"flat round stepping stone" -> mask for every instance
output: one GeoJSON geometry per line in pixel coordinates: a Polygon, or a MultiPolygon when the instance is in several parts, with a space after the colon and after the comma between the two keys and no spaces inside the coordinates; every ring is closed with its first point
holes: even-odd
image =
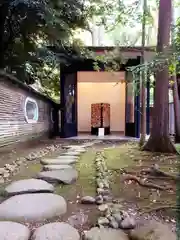
{"type": "Polygon", "coordinates": [[[84,146],[78,145],[66,145],[68,146],[64,146],[63,148],[68,149],[72,148],[75,149],[84,149],[84,146]]]}
{"type": "Polygon", "coordinates": [[[86,240],[110,240],[108,239],[117,240],[129,240],[128,236],[121,230],[117,229],[107,228],[100,228],[94,227],[89,230],[90,231],[84,231],[85,235],[83,239],[86,240]]]}
{"type": "Polygon", "coordinates": [[[50,193],[36,193],[32,194],[27,194],[17,195],[10,198],[6,200],[0,204],[0,220],[8,220],[20,222],[38,222],[65,214],[67,210],[67,204],[64,198],[58,195],[50,193]]]}
{"type": "Polygon", "coordinates": [[[3,221],[1,222],[0,223],[0,239],[3,240],[28,240],[30,237],[30,230],[25,226],[19,223],[12,222],[8,221],[3,221]]]}
{"type": "Polygon", "coordinates": [[[25,180],[21,180],[13,182],[10,184],[5,188],[5,192],[10,196],[18,194],[32,193],[43,192],[53,192],[54,190],[54,186],[51,184],[43,180],[37,179],[23,179],[25,180]]]}
{"type": "Polygon", "coordinates": [[[69,147],[68,151],[72,151],[80,153],[85,152],[87,150],[84,148],[72,148],[74,147],[70,148],[69,147]]]}
{"type": "Polygon", "coordinates": [[[59,170],[72,168],[72,166],[70,165],[44,165],[43,168],[43,170],[47,171],[52,170],[59,170]]]}
{"type": "Polygon", "coordinates": [[[60,156],[79,156],[81,154],[78,152],[74,151],[70,151],[65,153],[64,153],[60,156]]]}
{"type": "Polygon", "coordinates": [[[79,156],[69,156],[61,155],[57,157],[58,159],[65,160],[78,160],[79,158],[79,156]]]}
{"type": "MultiPolygon", "coordinates": [[[[77,162],[77,159],[69,158],[70,159],[66,158],[68,159],[64,158],[66,159],[62,158],[58,158],[54,159],[43,159],[41,160],[41,164],[46,165],[64,165],[73,164],[77,162]]],[[[65,155],[64,157],[66,157],[65,155]]]]}
{"type": "Polygon", "coordinates": [[[76,170],[72,168],[73,169],[66,169],[50,171],[46,171],[38,173],[37,178],[39,178],[47,181],[51,183],[58,183],[71,184],[77,180],[78,176],[78,174],[76,170]]]}
{"type": "Polygon", "coordinates": [[[80,236],[78,232],[75,228],[68,224],[63,222],[53,222],[55,223],[50,223],[42,226],[35,230],[35,231],[32,237],[32,240],[46,240],[44,239],[51,240],[80,240],[80,236]]]}

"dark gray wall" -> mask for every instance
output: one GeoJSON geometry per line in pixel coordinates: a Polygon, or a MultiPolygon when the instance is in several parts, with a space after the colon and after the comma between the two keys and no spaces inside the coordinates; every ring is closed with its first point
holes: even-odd
{"type": "Polygon", "coordinates": [[[0,146],[7,145],[11,143],[21,141],[25,141],[48,134],[51,129],[52,131],[53,125],[51,121],[50,113],[53,107],[53,104],[47,100],[47,101],[39,96],[27,90],[23,89],[18,85],[12,83],[8,80],[4,79],[0,76],[0,146]],[[37,102],[39,110],[39,120],[35,123],[29,123],[25,120],[24,111],[25,101],[27,97],[33,98],[37,102]]]}

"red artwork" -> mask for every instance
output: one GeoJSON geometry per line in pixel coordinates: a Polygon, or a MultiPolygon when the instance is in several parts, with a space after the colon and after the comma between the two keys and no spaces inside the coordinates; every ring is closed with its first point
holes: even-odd
{"type": "Polygon", "coordinates": [[[110,127],[110,104],[106,103],[95,103],[97,104],[92,104],[91,107],[91,127],[93,128],[106,127],[110,127]]]}

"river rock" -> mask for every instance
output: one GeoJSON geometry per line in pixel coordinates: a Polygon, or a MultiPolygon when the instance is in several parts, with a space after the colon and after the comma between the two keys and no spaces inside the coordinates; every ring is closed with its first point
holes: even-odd
{"type": "Polygon", "coordinates": [[[6,169],[4,168],[0,168],[0,175],[3,175],[6,171],[6,169]]]}
{"type": "Polygon", "coordinates": [[[28,240],[30,237],[30,230],[25,226],[19,223],[12,222],[8,221],[3,221],[1,222],[0,223],[0,239],[3,240],[28,240]]]}
{"type": "Polygon", "coordinates": [[[113,215],[112,213],[112,217],[118,222],[119,225],[122,221],[123,219],[123,217],[121,213],[115,213],[113,215]]]}
{"type": "Polygon", "coordinates": [[[139,226],[133,230],[131,230],[129,235],[130,235],[131,238],[137,240],[149,240],[147,239],[154,240],[176,240],[176,234],[172,232],[172,231],[167,224],[163,224],[160,222],[153,220],[151,220],[151,221],[143,225],[139,226]]]}
{"type": "Polygon", "coordinates": [[[72,167],[71,165],[44,165],[43,168],[43,170],[47,171],[52,170],[60,170],[69,168],[73,168],[72,167]]]}
{"type": "Polygon", "coordinates": [[[101,204],[103,204],[103,199],[102,195],[98,195],[97,197],[96,195],[96,203],[100,205],[101,204]]]}
{"type": "Polygon", "coordinates": [[[76,170],[72,168],[66,168],[68,169],[56,170],[52,171],[48,171],[40,172],[37,176],[37,178],[45,180],[48,182],[54,183],[58,183],[71,184],[77,180],[78,176],[78,174],[76,170]]]}
{"type": "Polygon", "coordinates": [[[107,226],[109,225],[109,220],[105,217],[99,217],[98,219],[98,223],[99,227],[100,225],[107,226]]]}
{"type": "Polygon", "coordinates": [[[53,222],[55,223],[50,223],[42,226],[36,229],[32,237],[32,240],[70,240],[80,240],[80,236],[78,232],[75,228],[68,224],[63,222],[53,222]]]}
{"type": "Polygon", "coordinates": [[[101,212],[106,212],[109,208],[107,204],[102,204],[98,206],[98,210],[101,212]]]}
{"type": "Polygon", "coordinates": [[[5,188],[5,192],[9,195],[13,195],[20,194],[28,193],[45,192],[53,192],[54,190],[54,188],[52,184],[48,183],[45,181],[38,179],[23,179],[25,180],[21,180],[13,182],[10,184],[5,188]]]}
{"type": "Polygon", "coordinates": [[[118,222],[114,219],[113,219],[109,222],[109,226],[112,228],[117,229],[119,228],[119,226],[118,222]]]}
{"type": "Polygon", "coordinates": [[[126,217],[121,221],[119,225],[121,227],[119,228],[126,229],[131,229],[135,228],[135,224],[136,225],[135,221],[133,217],[128,216],[126,217]]]}
{"type": "Polygon", "coordinates": [[[81,203],[84,204],[94,204],[96,201],[94,197],[90,196],[84,196],[83,198],[82,196],[81,203]]]}
{"type": "Polygon", "coordinates": [[[93,227],[95,228],[91,228],[89,231],[85,231],[84,234],[84,239],[87,240],[111,240],[129,240],[128,236],[121,230],[117,229],[119,230],[114,229],[104,228],[103,227],[101,228],[93,227]]]}
{"type": "Polygon", "coordinates": [[[31,221],[37,222],[55,217],[60,216],[66,213],[67,209],[67,204],[64,198],[58,195],[50,193],[36,193],[32,194],[27,194],[17,195],[10,198],[4,201],[0,204],[0,220],[8,220],[20,222],[22,221],[25,222],[33,222],[31,221]]]}

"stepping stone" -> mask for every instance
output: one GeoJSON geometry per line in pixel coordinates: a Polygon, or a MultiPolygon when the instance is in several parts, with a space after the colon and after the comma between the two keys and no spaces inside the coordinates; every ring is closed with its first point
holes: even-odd
{"type": "Polygon", "coordinates": [[[82,153],[86,152],[86,150],[85,149],[70,149],[72,152],[74,150],[75,152],[82,153]]]}
{"type": "Polygon", "coordinates": [[[108,239],[117,240],[129,240],[128,236],[121,230],[118,230],[110,228],[101,228],[93,227],[95,228],[92,228],[88,231],[84,231],[85,235],[83,239],[86,240],[110,240],[108,239]]]}
{"type": "Polygon", "coordinates": [[[73,227],[67,223],[61,222],[53,222],[55,223],[50,223],[42,226],[36,229],[32,237],[32,240],[46,240],[44,239],[51,240],[80,240],[80,236],[77,230],[73,227]]]}
{"type": "MultiPolygon", "coordinates": [[[[64,165],[73,164],[77,162],[77,159],[73,159],[69,158],[70,159],[59,158],[59,157],[55,159],[43,159],[41,160],[41,164],[46,165],[64,165]]],[[[65,155],[64,157],[66,157],[65,155]]]]}
{"type": "Polygon", "coordinates": [[[47,171],[52,170],[59,170],[72,168],[72,166],[70,165],[44,165],[43,168],[43,170],[47,171]]]}
{"type": "Polygon", "coordinates": [[[54,190],[54,186],[51,184],[45,181],[36,179],[23,179],[25,180],[21,180],[13,182],[10,184],[5,188],[5,192],[10,196],[18,194],[32,193],[43,192],[53,192],[54,190]]]}
{"type": "Polygon", "coordinates": [[[77,180],[78,176],[78,174],[76,170],[72,168],[73,169],[69,168],[69,169],[56,170],[52,171],[47,171],[41,172],[37,175],[37,179],[38,178],[48,181],[46,182],[54,183],[58,183],[71,184],[77,180]]]}
{"type": "Polygon", "coordinates": [[[40,222],[46,219],[50,219],[54,217],[58,217],[65,214],[67,210],[67,204],[64,198],[58,195],[50,193],[36,193],[32,194],[27,194],[17,195],[10,198],[6,200],[0,204],[0,220],[8,220],[20,222],[40,222]]]}
{"type": "Polygon", "coordinates": [[[57,157],[57,159],[62,160],[78,160],[79,158],[79,156],[69,156],[61,155],[57,157]]]}
{"type": "Polygon", "coordinates": [[[64,146],[63,148],[68,149],[73,149],[71,148],[76,149],[84,149],[84,146],[78,145],[66,145],[68,146],[64,146]]]}
{"type": "Polygon", "coordinates": [[[0,239],[3,240],[28,240],[30,237],[30,230],[25,226],[19,223],[11,222],[7,221],[3,221],[1,222],[0,223],[0,239]]]}
{"type": "Polygon", "coordinates": [[[74,151],[70,151],[65,153],[64,153],[60,156],[79,156],[81,154],[78,152],[74,151]]]}

